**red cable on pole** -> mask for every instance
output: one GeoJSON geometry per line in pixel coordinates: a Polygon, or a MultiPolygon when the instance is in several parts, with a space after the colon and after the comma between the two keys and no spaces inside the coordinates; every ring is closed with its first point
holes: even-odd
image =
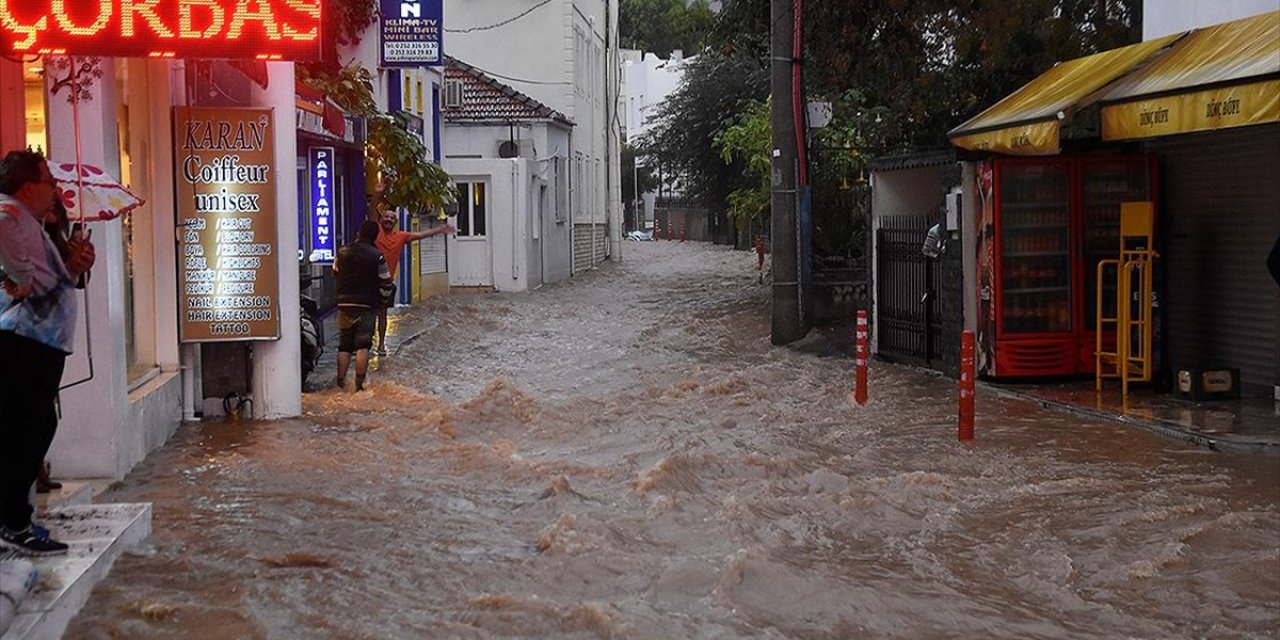
{"type": "Polygon", "coordinates": [[[794,0],[793,9],[792,86],[792,103],[795,134],[797,142],[798,188],[808,185],[807,164],[807,153],[804,106],[802,102],[802,61],[803,51],[802,40],[803,18],[803,0],[794,0]]]}
{"type": "Polygon", "coordinates": [[[975,384],[976,368],[974,332],[965,330],[962,334],[960,361],[960,373],[958,397],[959,405],[959,412],[958,439],[962,441],[971,441],[975,438],[974,419],[975,384]]]}
{"type": "Polygon", "coordinates": [[[866,404],[868,396],[867,364],[868,358],[868,319],[866,310],[857,310],[855,352],[855,402],[860,406],[866,404]]]}

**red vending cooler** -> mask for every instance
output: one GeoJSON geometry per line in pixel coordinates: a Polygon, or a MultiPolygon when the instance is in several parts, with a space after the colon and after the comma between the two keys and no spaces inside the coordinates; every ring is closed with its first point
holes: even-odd
{"type": "MultiPolygon", "coordinates": [[[[983,372],[990,377],[1027,377],[1093,373],[1096,323],[1097,261],[1119,256],[1119,203],[1153,198],[1154,164],[1148,156],[1090,156],[1077,158],[997,159],[981,168],[984,219],[979,240],[980,313],[979,332],[983,372]]],[[[1114,305],[1114,283],[1104,283],[1104,300],[1114,305]]]]}

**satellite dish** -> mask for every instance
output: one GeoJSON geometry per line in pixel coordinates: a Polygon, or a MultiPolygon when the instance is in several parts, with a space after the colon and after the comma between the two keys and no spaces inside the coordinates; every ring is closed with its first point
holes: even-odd
{"type": "Polygon", "coordinates": [[[509,140],[500,144],[498,151],[500,158],[514,158],[519,156],[519,146],[515,141],[509,140]]]}

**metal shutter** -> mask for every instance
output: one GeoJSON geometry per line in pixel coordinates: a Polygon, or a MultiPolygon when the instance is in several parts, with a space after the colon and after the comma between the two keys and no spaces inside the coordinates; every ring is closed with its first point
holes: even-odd
{"type": "Polygon", "coordinates": [[[1243,394],[1272,396],[1274,385],[1280,384],[1280,290],[1267,272],[1264,260],[1280,233],[1280,125],[1265,125],[1224,131],[1178,136],[1146,143],[1158,158],[1160,191],[1159,214],[1163,220],[1166,308],[1164,331],[1170,366],[1176,369],[1198,367],[1239,367],[1243,394]]]}
{"type": "Polygon", "coordinates": [[[443,273],[447,272],[447,240],[446,235],[436,235],[422,240],[418,243],[420,254],[420,275],[443,273]]]}

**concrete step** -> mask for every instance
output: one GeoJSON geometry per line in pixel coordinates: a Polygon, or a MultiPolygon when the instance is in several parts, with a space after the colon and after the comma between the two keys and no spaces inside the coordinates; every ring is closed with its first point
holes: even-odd
{"type": "Polygon", "coordinates": [[[41,574],[34,590],[19,604],[17,619],[0,640],[56,640],[62,636],[69,622],[86,602],[94,586],[106,577],[113,563],[127,549],[136,546],[150,535],[152,506],[148,503],[133,504],[69,505],[52,507],[41,523],[50,529],[53,538],[70,545],[69,554],[60,557],[31,559],[41,574]]]}

